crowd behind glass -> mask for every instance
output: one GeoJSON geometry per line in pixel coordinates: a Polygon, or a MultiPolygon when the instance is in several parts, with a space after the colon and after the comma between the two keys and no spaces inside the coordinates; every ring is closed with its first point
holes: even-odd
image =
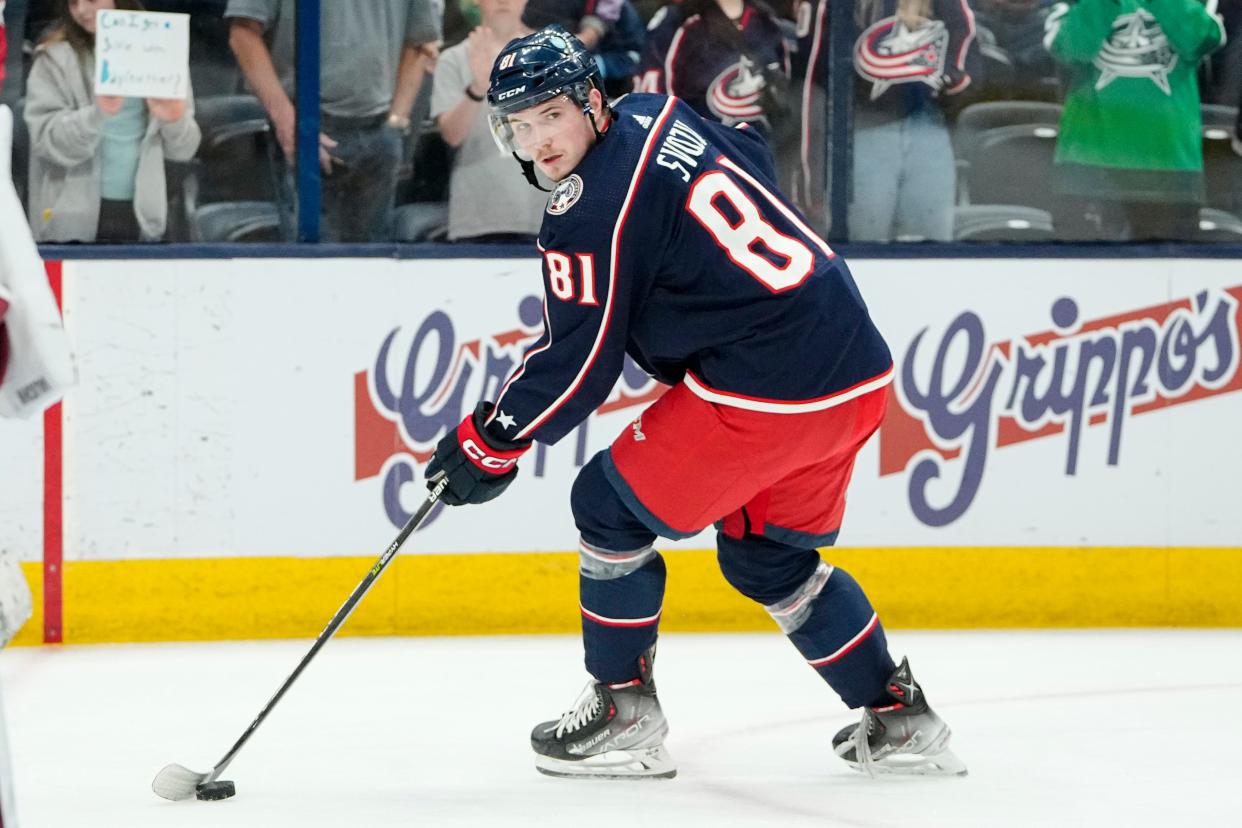
{"type": "MultiPolygon", "coordinates": [[[[761,129],[775,152],[782,187],[830,239],[879,242],[1097,240],[1242,241],[1242,36],[1242,0],[854,0],[850,14],[833,13],[822,0],[465,0],[320,0],[320,238],[325,241],[524,242],[536,235],[548,195],[525,182],[518,165],[498,152],[487,127],[485,96],[492,61],[506,41],[558,21],[592,49],[610,97],[635,91],[676,94],[707,118],[761,129]],[[826,114],[832,90],[849,89],[852,140],[832,147],[849,155],[850,179],[831,183],[826,172],[826,114]],[[828,205],[835,186],[848,196],[848,231],[830,226],[828,205]],[[849,26],[850,51],[833,62],[831,21],[849,26]]],[[[2,99],[16,110],[13,175],[40,242],[293,241],[297,224],[294,0],[7,0],[0,39],[2,99]],[[114,8],[191,14],[191,94],[184,100],[125,98],[94,94],[94,13],[114,8]]]]}

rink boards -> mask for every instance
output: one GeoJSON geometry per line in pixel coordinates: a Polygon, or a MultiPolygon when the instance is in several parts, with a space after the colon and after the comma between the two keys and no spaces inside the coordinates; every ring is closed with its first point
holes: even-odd
{"type": "MultiPolygon", "coordinates": [[[[48,422],[4,423],[0,451],[12,472],[0,477],[0,547],[20,555],[42,608],[18,640],[38,643],[49,625],[70,642],[302,636],[318,631],[422,499],[421,470],[437,438],[482,397],[491,398],[543,324],[538,260],[270,259],[64,262],[61,273],[66,324],[78,356],[82,381],[48,422]]],[[[862,580],[889,624],[914,627],[1155,625],[1242,626],[1241,389],[1242,268],[1230,260],[919,260],[852,260],[854,274],[894,352],[897,370],[886,424],[859,457],[839,546],[824,555],[862,580]]],[[[630,365],[607,402],[577,432],[523,459],[520,480],[499,500],[478,509],[441,511],[415,536],[346,628],[355,634],[561,632],[577,628],[575,532],[566,503],[576,469],[623,431],[662,390],[630,365]]],[[[715,568],[711,533],[667,546],[670,578],[663,624],[671,630],[773,629],[763,612],[732,593],[715,568]]]]}

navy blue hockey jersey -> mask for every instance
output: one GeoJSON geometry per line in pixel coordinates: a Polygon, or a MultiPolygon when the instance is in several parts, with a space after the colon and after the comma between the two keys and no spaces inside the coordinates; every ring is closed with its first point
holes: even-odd
{"type": "MultiPolygon", "coordinates": [[[[967,0],[922,0],[926,16],[904,17],[899,11],[899,0],[857,1],[853,5],[856,38],[852,49],[855,129],[908,118],[915,111],[943,107],[946,97],[965,91],[981,67],[974,15],[967,0]]],[[[798,0],[795,7],[797,47],[792,57],[792,75],[799,90],[800,148],[801,176],[797,184],[799,196],[811,211],[821,208],[826,139],[824,106],[830,68],[829,0],[798,0]]]]}
{"type": "Polygon", "coordinates": [[[689,14],[680,3],[661,7],[648,26],[647,47],[635,83],[636,91],[676,95],[699,113],[729,125],[748,122],[754,125],[770,115],[766,110],[775,96],[787,95],[788,52],[780,25],[766,7],[747,3],[740,18],[734,23],[717,10],[712,16],[689,14]]]}
{"type": "Polygon", "coordinates": [[[703,118],[678,99],[654,94],[631,94],[614,104],[614,120],[602,139],[551,195],[539,239],[545,284],[545,329],[501,391],[488,430],[507,440],[558,441],[605,400],[621,371],[626,353],[663,383],[685,382],[690,391],[711,402],[756,410],[792,413],[826,408],[884,385],[891,379],[892,359],[846,267],[775,188],[773,160],[762,138],[749,128],[731,128],[703,118]]]}
{"type": "MultiPolygon", "coordinates": [[[[969,85],[980,64],[974,16],[967,0],[924,0],[924,14],[901,14],[899,0],[879,0],[855,3],[855,21],[858,31],[853,50],[856,115],[885,112],[892,118],[905,118],[912,110],[938,105],[931,102],[935,97],[960,93],[969,85]]],[[[804,99],[809,82],[826,87],[829,70],[827,0],[801,0],[796,11],[798,48],[793,61],[794,75],[804,80],[804,99]]]]}

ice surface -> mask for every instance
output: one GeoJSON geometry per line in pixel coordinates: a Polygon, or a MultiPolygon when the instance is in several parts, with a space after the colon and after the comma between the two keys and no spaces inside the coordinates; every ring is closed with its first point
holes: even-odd
{"type": "Polygon", "coordinates": [[[672,730],[667,745],[680,767],[674,781],[616,782],[557,780],[535,772],[527,741],[530,727],[567,709],[585,682],[579,641],[572,637],[340,639],[325,648],[224,774],[237,783],[237,797],[221,802],[163,802],[150,791],[151,779],[169,761],[207,772],[234,742],[309,647],[309,641],[20,648],[0,655],[22,828],[249,826],[315,828],[410,826],[581,826],[618,823],[658,826],[1131,826],[1242,825],[1242,663],[1242,631],[891,632],[893,654],[907,654],[930,699],[954,729],[956,753],[971,767],[967,779],[865,779],[831,756],[830,739],[837,728],[855,719],[780,635],[663,635],[655,672],[672,730]]]}

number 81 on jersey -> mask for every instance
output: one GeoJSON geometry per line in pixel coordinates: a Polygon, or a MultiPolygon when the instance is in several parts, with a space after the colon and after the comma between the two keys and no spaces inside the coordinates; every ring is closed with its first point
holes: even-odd
{"type": "Polygon", "coordinates": [[[579,271],[581,275],[581,290],[578,300],[580,305],[598,306],[595,289],[594,256],[589,253],[579,253],[572,256],[553,250],[544,252],[549,286],[553,294],[562,301],[572,301],[575,297],[574,271],[573,258],[577,258],[579,271]]]}

